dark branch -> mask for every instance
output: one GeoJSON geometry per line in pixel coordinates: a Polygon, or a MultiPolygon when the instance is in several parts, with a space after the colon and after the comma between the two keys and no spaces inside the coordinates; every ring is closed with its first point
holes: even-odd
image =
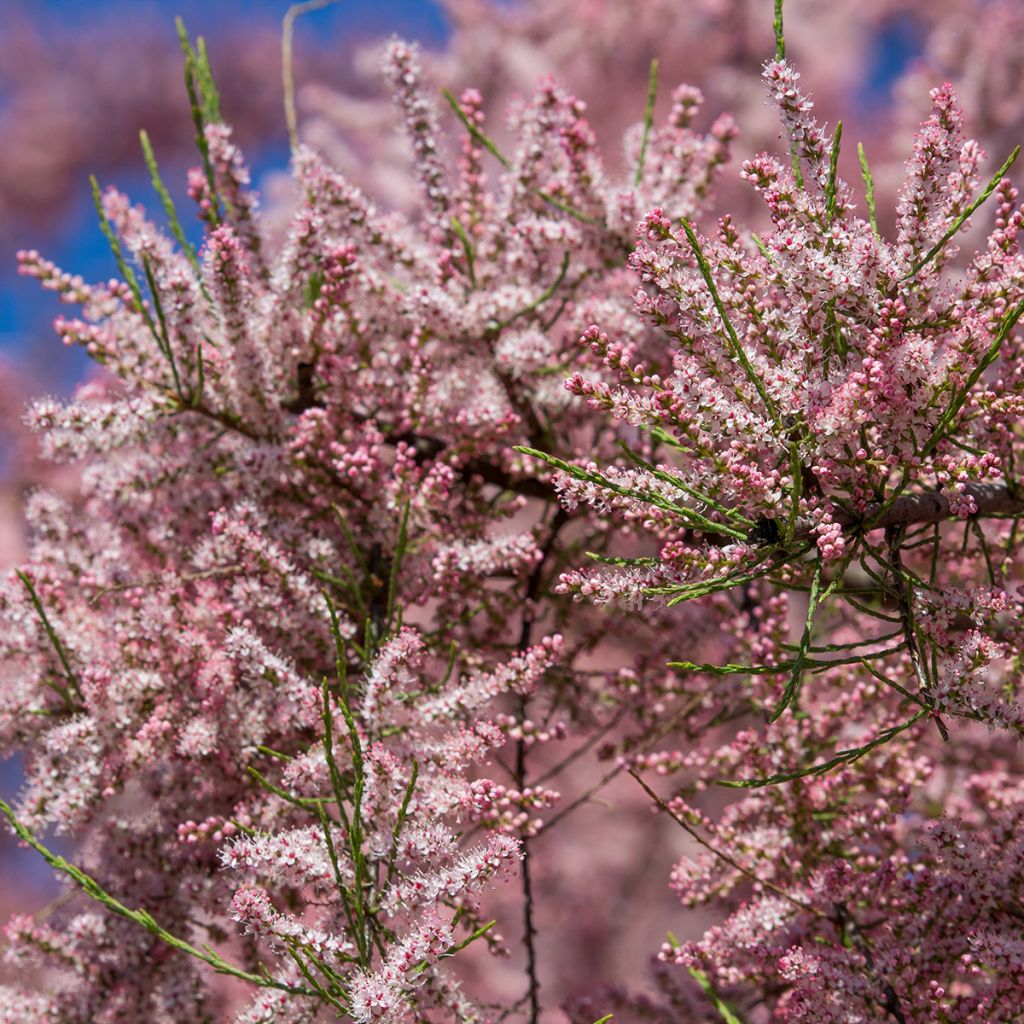
{"type": "MultiPolygon", "coordinates": [[[[901,496],[877,519],[871,518],[882,507],[880,503],[868,507],[863,517],[859,519],[840,510],[833,518],[845,529],[853,529],[866,525],[873,529],[929,524],[957,517],[951,512],[948,497],[943,493],[932,491],[901,496]]],[[[1024,515],[1024,496],[1005,483],[967,484],[964,493],[973,497],[977,508],[976,517],[982,517],[1024,515]]]]}

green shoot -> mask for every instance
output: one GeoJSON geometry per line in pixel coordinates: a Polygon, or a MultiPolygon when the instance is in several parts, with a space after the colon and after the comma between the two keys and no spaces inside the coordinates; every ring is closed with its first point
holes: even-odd
{"type": "Polygon", "coordinates": [[[653,122],[653,114],[657,96],[659,63],[656,57],[651,61],[648,80],[648,90],[643,122],[643,131],[638,159],[638,163],[634,178],[634,186],[639,186],[642,180],[644,167],[651,129],[653,122]]]}
{"type": "Polygon", "coordinates": [[[938,255],[979,207],[992,195],[1016,160],[1022,147],[1018,145],[989,181],[983,190],[970,205],[963,210],[943,235],[923,257],[915,263],[911,269],[901,280],[908,280],[912,278],[938,255]]]}
{"type": "Polygon", "coordinates": [[[774,0],[774,8],[773,27],[776,45],[775,59],[778,61],[784,60],[786,55],[786,48],[784,35],[783,16],[783,0],[774,0]]]}
{"type": "Polygon", "coordinates": [[[858,156],[865,189],[866,202],[868,207],[870,223],[874,237],[880,239],[880,235],[877,220],[877,213],[873,178],[863,144],[858,142],[858,156]]]}

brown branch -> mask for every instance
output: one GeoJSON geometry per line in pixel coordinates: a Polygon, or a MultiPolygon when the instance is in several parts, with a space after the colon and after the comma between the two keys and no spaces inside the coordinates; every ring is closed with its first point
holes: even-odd
{"type": "MultiPolygon", "coordinates": [[[[623,757],[616,766],[608,771],[595,783],[569,804],[563,807],[554,816],[544,821],[540,835],[544,834],[558,822],[589,801],[602,789],[628,768],[630,762],[623,757]]],[[[639,747],[639,753],[648,753],[683,720],[699,707],[705,698],[701,693],[674,714],[639,747]]],[[[621,714],[612,721],[617,722],[621,714]]],[[[624,705],[623,711],[627,709],[624,705]]]]}
{"type": "Polygon", "coordinates": [[[909,654],[922,697],[932,709],[932,716],[943,740],[948,741],[949,733],[942,719],[934,708],[930,684],[922,659],[913,619],[913,593],[912,584],[904,576],[901,545],[905,531],[903,527],[886,527],[886,536],[889,549],[891,579],[898,596],[898,607],[906,648],[909,654]]]}
{"type": "MultiPolygon", "coordinates": [[[[860,517],[839,507],[832,518],[847,532],[931,524],[960,517],[951,512],[948,495],[937,491],[926,491],[899,496],[887,508],[884,502],[870,503],[860,517]]],[[[459,468],[464,482],[476,476],[486,483],[527,497],[551,500],[555,491],[549,483],[532,477],[517,478],[501,467],[482,459],[470,459],[459,468]]],[[[967,484],[963,493],[973,498],[977,509],[973,518],[1024,516],[1024,493],[1008,482],[967,484]]],[[[392,445],[403,441],[413,447],[419,459],[435,458],[449,446],[447,442],[411,431],[386,436],[386,441],[392,445]]],[[[258,442],[266,440],[228,414],[199,405],[181,411],[194,411],[258,442]]],[[[719,546],[735,543],[734,538],[708,531],[700,534],[705,543],[719,546]]],[[[815,524],[803,519],[797,526],[793,539],[806,541],[811,535],[815,524]]],[[[317,404],[307,395],[286,407],[293,412],[300,412],[317,404]]],[[[683,536],[700,532],[686,529],[683,536]]],[[[356,416],[357,420],[371,418],[356,416]]]]}
{"type": "Polygon", "coordinates": [[[111,594],[134,589],[154,588],[163,586],[168,587],[180,583],[196,582],[210,579],[236,576],[244,572],[243,566],[236,564],[228,566],[217,567],[192,573],[179,574],[167,573],[162,575],[157,574],[100,588],[88,601],[89,607],[95,607],[105,597],[111,594]]]}
{"type": "MultiPolygon", "coordinates": [[[[904,495],[898,498],[878,516],[885,503],[870,503],[861,516],[838,507],[833,514],[834,521],[847,533],[931,524],[961,518],[951,511],[948,497],[936,490],[904,495]]],[[[1024,516],[1024,493],[1006,483],[967,484],[964,493],[974,498],[977,510],[971,518],[1024,516]]],[[[779,542],[778,520],[762,519],[748,537],[751,543],[777,546],[779,542]]],[[[714,546],[723,546],[735,543],[735,538],[727,535],[687,528],[682,531],[682,538],[689,543],[701,542],[714,546]]],[[[794,541],[805,542],[812,538],[815,522],[801,517],[794,532],[794,541]]]]}
{"type": "MultiPolygon", "coordinates": [[[[900,496],[877,520],[872,517],[882,508],[882,502],[869,505],[863,516],[858,518],[841,509],[833,517],[845,530],[866,527],[873,529],[930,524],[957,517],[951,512],[948,497],[937,490],[900,496]]],[[[977,507],[976,518],[999,516],[1024,515],[1024,495],[1006,483],[967,484],[964,494],[972,496],[977,507]]]]}
{"type": "MultiPolygon", "coordinates": [[[[534,894],[531,870],[531,847],[526,836],[521,839],[522,855],[521,859],[524,921],[524,945],[526,949],[529,1015],[529,1024],[538,1024],[541,1013],[538,962],[535,939],[537,934],[534,913],[534,894]]],[[[572,517],[559,506],[547,527],[547,538],[541,552],[541,557],[527,581],[523,603],[519,650],[526,651],[531,644],[535,617],[534,602],[541,591],[545,566],[552,553],[560,530],[572,517]]],[[[528,749],[523,737],[517,741],[515,754],[516,760],[514,776],[517,788],[521,791],[525,788],[527,775],[526,755],[528,749]]],[[[519,718],[521,723],[527,716],[528,696],[522,695],[519,700],[519,718]]]]}

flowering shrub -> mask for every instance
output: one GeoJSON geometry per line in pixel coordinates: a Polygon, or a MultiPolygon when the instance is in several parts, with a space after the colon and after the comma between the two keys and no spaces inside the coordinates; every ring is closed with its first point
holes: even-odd
{"type": "MultiPolygon", "coordinates": [[[[205,235],[195,248],[150,157],[167,231],[114,189],[94,194],[121,277],[93,286],[27,251],[21,268],[82,313],[56,325],[109,372],[66,404],[43,398],[27,414],[47,456],[81,468],[80,497],[31,496],[29,559],[0,586],[0,736],[29,766],[17,805],[0,804],[17,834],[68,880],[70,900],[46,921],[18,915],[6,929],[8,959],[45,968],[44,984],[0,989],[0,1021],[467,1021],[547,1014],[549,985],[581,1024],[612,1012],[664,1021],[1006,1021],[1018,1019],[1024,980],[1020,768],[1018,462],[1024,265],[1011,157],[983,187],[981,148],[966,138],[952,87],[934,89],[932,116],[918,129],[890,240],[881,236],[865,157],[866,218],[837,170],[843,132],[824,133],[785,53],[777,4],[777,53],[763,74],[789,153],[746,160],[740,176],[767,207],[766,230],[707,216],[737,128],[724,113],[699,132],[700,91],[677,85],[666,118],[655,118],[656,68],[644,117],[627,133],[625,171],[605,167],[582,102],[549,78],[511,109],[513,148],[493,141],[478,92],[449,96],[449,133],[411,45],[393,40],[383,62],[412,151],[413,213],[386,213],[311,147],[294,148],[295,204],[280,238],[269,231],[221,109],[204,48],[185,50],[201,162],[188,179],[205,235]],[[538,953],[537,901],[570,876],[605,877],[601,849],[575,849],[589,861],[548,864],[545,842],[613,780],[624,781],[687,842],[669,884],[685,907],[706,907],[714,923],[690,940],[652,936],[656,988],[561,992],[538,953]],[[522,930],[522,997],[462,983],[478,952],[509,953],[488,912],[499,880],[515,886],[520,912],[499,926],[522,930]],[[959,229],[994,210],[994,226],[978,252],[958,256],[959,229]],[[42,840],[48,828],[77,842],[67,860],[42,840]]],[[[600,846],[625,845],[611,815],[600,846]]]]}

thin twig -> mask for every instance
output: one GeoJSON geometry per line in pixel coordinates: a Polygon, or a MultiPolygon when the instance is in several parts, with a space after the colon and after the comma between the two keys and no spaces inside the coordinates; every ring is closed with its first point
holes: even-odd
{"type": "Polygon", "coordinates": [[[293,51],[294,25],[297,18],[306,13],[327,7],[339,0],[304,0],[304,2],[294,4],[287,10],[282,23],[282,78],[284,95],[285,117],[291,149],[296,150],[299,144],[298,134],[293,67],[293,51]]]}
{"type": "MultiPolygon", "coordinates": [[[[600,780],[553,816],[544,822],[542,832],[546,832],[556,824],[578,808],[592,799],[596,794],[625,770],[627,762],[621,762],[604,774],[600,780]]],[[[698,708],[703,701],[703,695],[699,695],[669,719],[661,728],[657,730],[641,748],[640,753],[647,753],[682,721],[698,708]]]]}
{"type": "Polygon", "coordinates": [[[823,920],[831,920],[830,916],[812,905],[795,897],[770,881],[761,878],[749,869],[743,866],[732,857],[712,844],[695,829],[683,818],[675,813],[669,805],[650,788],[634,769],[630,768],[628,772],[661,810],[684,829],[696,842],[725,863],[756,884],[770,891],[789,902],[802,911],[810,913],[823,920]]]}

